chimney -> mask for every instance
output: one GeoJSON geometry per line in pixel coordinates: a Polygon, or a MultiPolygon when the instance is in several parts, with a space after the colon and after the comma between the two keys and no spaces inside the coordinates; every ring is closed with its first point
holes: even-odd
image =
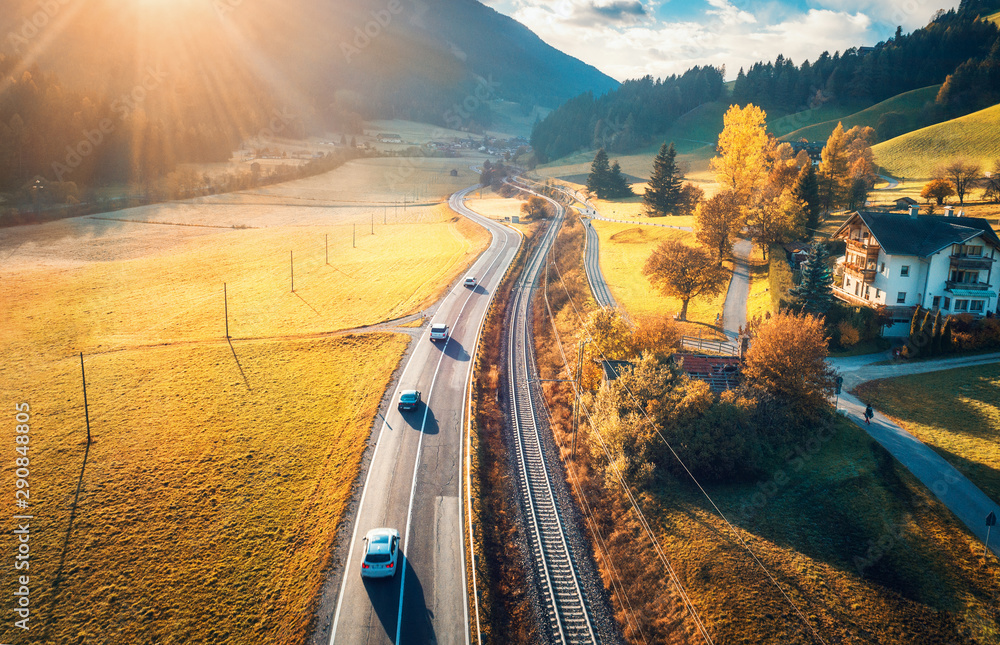
{"type": "Polygon", "coordinates": [[[949,205],[944,208],[944,216],[947,217],[953,217],[954,215],[954,207],[949,205]]]}
{"type": "Polygon", "coordinates": [[[919,213],[919,206],[917,205],[911,205],[909,209],[909,217],[914,218],[918,217],[919,213]]]}

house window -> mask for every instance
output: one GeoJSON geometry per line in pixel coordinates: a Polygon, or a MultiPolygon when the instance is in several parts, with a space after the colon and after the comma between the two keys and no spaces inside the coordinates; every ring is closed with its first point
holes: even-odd
{"type": "Polygon", "coordinates": [[[968,311],[969,305],[969,300],[965,299],[956,299],[954,309],[956,311],[968,311]]]}
{"type": "Polygon", "coordinates": [[[881,294],[880,289],[877,288],[876,290],[875,299],[878,300],[881,296],[881,294]]]}
{"type": "Polygon", "coordinates": [[[905,277],[909,276],[910,266],[908,265],[903,265],[902,267],[901,265],[900,275],[901,277],[905,277]]]}
{"type": "Polygon", "coordinates": [[[859,282],[855,282],[855,288],[854,293],[855,291],[855,296],[860,296],[860,291],[861,283],[859,282]]]}
{"type": "Polygon", "coordinates": [[[940,304],[941,298],[940,296],[934,296],[932,300],[932,308],[939,308],[940,304]]]}
{"type": "Polygon", "coordinates": [[[865,299],[870,299],[870,287],[866,285],[865,288],[865,296],[864,294],[865,299]]]}
{"type": "Polygon", "coordinates": [[[972,312],[982,313],[984,309],[984,301],[980,300],[974,300],[970,302],[970,306],[969,310],[972,312]]]}
{"type": "Polygon", "coordinates": [[[851,281],[850,277],[845,276],[845,286],[849,287],[851,285],[851,281]]]}
{"type": "Polygon", "coordinates": [[[945,296],[947,297],[944,297],[944,304],[943,309],[945,310],[949,310],[950,306],[950,297],[945,296]]]}
{"type": "Polygon", "coordinates": [[[906,297],[906,292],[898,292],[897,297],[897,303],[905,303],[906,297]]]}
{"type": "Polygon", "coordinates": [[[952,270],[951,275],[951,281],[958,283],[977,283],[979,279],[979,271],[968,271],[952,270]]]}
{"type": "Polygon", "coordinates": [[[885,274],[885,264],[884,261],[881,265],[879,272],[885,274]]]}
{"type": "Polygon", "coordinates": [[[984,246],[980,245],[966,245],[961,248],[961,255],[973,257],[978,257],[982,255],[984,246]]]}

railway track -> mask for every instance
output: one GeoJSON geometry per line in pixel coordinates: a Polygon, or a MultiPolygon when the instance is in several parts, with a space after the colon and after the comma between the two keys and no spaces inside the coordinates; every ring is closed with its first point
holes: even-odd
{"type": "Polygon", "coordinates": [[[509,328],[508,369],[510,392],[510,415],[516,443],[516,462],[532,557],[536,571],[550,642],[571,645],[600,643],[563,524],[564,513],[554,489],[536,411],[533,384],[537,381],[531,332],[531,295],[565,212],[562,206],[557,205],[557,216],[512,292],[512,315],[509,328]]]}

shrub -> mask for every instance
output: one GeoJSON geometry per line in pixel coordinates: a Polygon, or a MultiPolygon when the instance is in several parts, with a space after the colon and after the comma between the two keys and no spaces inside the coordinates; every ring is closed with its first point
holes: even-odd
{"type": "Polygon", "coordinates": [[[844,347],[850,347],[860,342],[860,335],[858,330],[849,322],[845,320],[840,322],[838,325],[839,339],[839,344],[844,347]]]}

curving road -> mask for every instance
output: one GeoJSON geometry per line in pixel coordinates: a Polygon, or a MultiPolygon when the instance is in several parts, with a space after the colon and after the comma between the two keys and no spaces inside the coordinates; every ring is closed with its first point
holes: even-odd
{"type": "Polygon", "coordinates": [[[462,466],[467,390],[472,368],[471,359],[492,294],[517,253],[522,238],[516,231],[480,216],[464,206],[464,200],[474,187],[452,195],[449,203],[455,211],[486,227],[494,236],[491,244],[469,271],[480,283],[473,289],[458,284],[444,297],[430,323],[448,323],[451,335],[447,342],[431,343],[426,332],[418,338],[383,419],[355,517],[351,542],[345,559],[337,603],[329,633],[329,644],[441,643],[462,644],[470,642],[463,525],[465,487],[462,466]],[[364,580],[359,575],[362,538],[369,529],[384,526],[399,529],[402,538],[399,572],[394,579],[364,580]],[[424,401],[415,411],[401,412],[395,407],[400,389],[418,389],[424,401]]]}

